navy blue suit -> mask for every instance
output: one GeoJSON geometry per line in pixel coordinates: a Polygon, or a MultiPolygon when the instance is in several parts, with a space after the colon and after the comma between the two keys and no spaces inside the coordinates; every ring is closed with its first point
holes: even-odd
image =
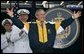
{"type": "MultiPolygon", "coordinates": [[[[45,43],[40,43],[38,39],[39,39],[38,34],[38,28],[36,23],[30,23],[29,33],[28,33],[30,44],[30,46],[33,51],[33,52],[37,50],[37,52],[42,52],[40,51],[45,50],[45,52],[48,52],[46,51],[48,48],[48,50],[53,48],[54,43],[56,35],[55,24],[53,24],[47,23],[46,25],[47,29],[48,41],[45,43]],[[49,30],[49,31],[48,32],[48,30],[49,30]]],[[[19,19],[15,18],[11,18],[14,24],[21,29],[25,26],[24,25],[19,19]]],[[[70,18],[68,19],[67,19],[63,21],[62,21],[61,25],[64,29],[74,21],[74,19],[70,18]]]]}

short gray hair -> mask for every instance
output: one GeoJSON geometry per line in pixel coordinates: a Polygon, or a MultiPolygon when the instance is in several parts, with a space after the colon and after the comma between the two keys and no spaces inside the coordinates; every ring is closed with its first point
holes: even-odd
{"type": "Polygon", "coordinates": [[[45,11],[42,9],[37,9],[35,13],[35,16],[37,16],[38,12],[41,11],[45,11]]]}

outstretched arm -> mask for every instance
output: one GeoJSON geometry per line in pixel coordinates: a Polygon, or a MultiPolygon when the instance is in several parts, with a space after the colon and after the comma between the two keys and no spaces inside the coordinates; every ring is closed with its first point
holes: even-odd
{"type": "Polygon", "coordinates": [[[81,12],[79,10],[76,14],[75,10],[74,13],[73,12],[72,17],[63,21],[62,21],[61,25],[64,29],[68,26],[76,19],[79,19],[77,18],[81,16],[81,12]]]}
{"type": "Polygon", "coordinates": [[[57,31],[57,34],[62,33],[60,32],[64,31],[65,28],[71,24],[72,24],[73,21],[77,19],[79,19],[77,18],[81,16],[81,12],[79,10],[76,14],[75,10],[73,14],[70,14],[73,16],[69,18],[62,21],[63,22],[59,25],[61,25],[57,31]]]}
{"type": "Polygon", "coordinates": [[[16,26],[21,29],[25,26],[24,25],[18,18],[14,17],[13,13],[14,15],[13,9],[12,7],[10,11],[7,7],[6,11],[7,13],[11,18],[11,19],[16,26]]]}

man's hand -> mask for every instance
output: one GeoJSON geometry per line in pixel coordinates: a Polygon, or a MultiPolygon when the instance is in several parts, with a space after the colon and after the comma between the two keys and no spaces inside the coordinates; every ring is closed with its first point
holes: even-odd
{"type": "Polygon", "coordinates": [[[76,19],[81,16],[81,12],[79,10],[76,14],[75,10],[73,14],[72,13],[73,19],[76,19]]]}
{"type": "Polygon", "coordinates": [[[9,16],[12,17],[14,12],[13,11],[13,7],[10,11],[7,7],[6,11],[9,16]]]}

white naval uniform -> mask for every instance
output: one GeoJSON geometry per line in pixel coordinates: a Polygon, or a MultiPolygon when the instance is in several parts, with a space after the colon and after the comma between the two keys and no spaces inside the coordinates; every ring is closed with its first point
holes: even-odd
{"type": "Polygon", "coordinates": [[[21,31],[19,28],[14,25],[12,26],[12,31],[9,33],[7,32],[4,35],[3,34],[1,35],[1,49],[4,49],[3,51],[3,53],[32,53],[32,51],[29,44],[28,34],[26,34],[25,32],[21,35],[21,37],[19,36],[19,34],[21,31]],[[8,46],[7,39],[6,39],[6,35],[7,37],[10,37],[10,40],[15,43],[14,44],[10,44],[8,46]],[[23,35],[25,35],[23,36],[23,35]],[[5,48],[5,49],[4,48],[5,48]]]}
{"type": "MultiPolygon", "coordinates": [[[[56,39],[54,43],[53,48],[61,48],[61,44],[62,40],[60,39],[56,39]]],[[[60,26],[58,29],[56,34],[58,35],[59,34],[63,31],[65,30],[61,27],[63,26],[60,26]]]]}
{"type": "Polygon", "coordinates": [[[32,51],[29,44],[28,34],[24,31],[22,30],[21,30],[15,26],[13,27],[17,28],[13,30],[15,30],[15,34],[14,32],[12,37],[11,35],[11,41],[14,42],[14,53],[32,53],[32,51]],[[19,34],[21,31],[23,31],[23,32],[20,37],[19,34]],[[17,33],[17,34],[16,35],[16,33],[17,33]]]}
{"type": "Polygon", "coordinates": [[[12,43],[8,43],[6,37],[8,37],[8,39],[11,35],[11,31],[10,33],[8,32],[4,33],[6,34],[1,34],[1,48],[3,51],[3,53],[13,53],[14,49],[14,45],[12,43]]]}

